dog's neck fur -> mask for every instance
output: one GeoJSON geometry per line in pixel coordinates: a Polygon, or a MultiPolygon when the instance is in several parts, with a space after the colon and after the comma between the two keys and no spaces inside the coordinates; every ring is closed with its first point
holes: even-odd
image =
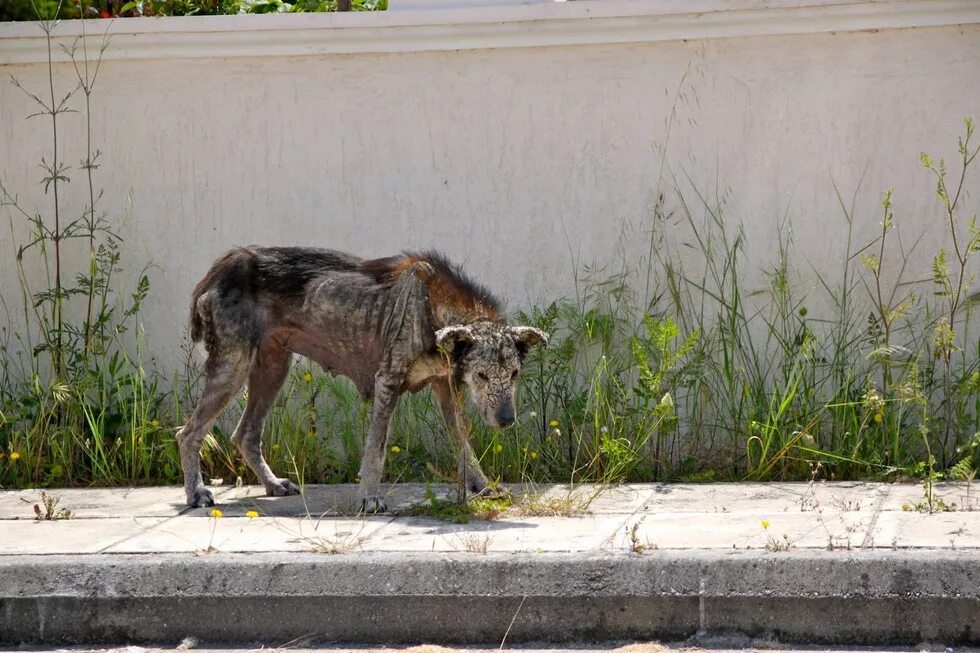
{"type": "Polygon", "coordinates": [[[486,289],[465,275],[460,268],[437,252],[407,252],[402,255],[362,262],[361,268],[383,285],[390,285],[411,269],[427,289],[434,329],[461,324],[465,325],[483,321],[497,323],[505,322],[499,301],[486,289]]]}

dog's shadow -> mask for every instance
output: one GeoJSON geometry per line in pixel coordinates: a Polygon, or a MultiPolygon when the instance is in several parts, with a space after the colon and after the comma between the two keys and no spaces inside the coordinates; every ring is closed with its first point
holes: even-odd
{"type": "Polygon", "coordinates": [[[434,495],[448,504],[449,484],[432,485],[429,491],[419,486],[389,486],[381,492],[389,511],[382,513],[366,513],[360,510],[360,503],[356,497],[356,484],[306,486],[302,495],[279,497],[266,496],[261,487],[251,486],[245,487],[215,488],[215,507],[190,508],[182,504],[174,504],[176,511],[184,517],[213,518],[216,509],[222,518],[249,517],[291,518],[319,520],[397,520],[401,523],[430,528],[426,532],[450,534],[469,531],[484,532],[515,528],[536,528],[538,524],[509,520],[502,514],[500,519],[480,519],[473,517],[466,523],[460,523],[449,518],[444,519],[425,510],[434,495]]]}

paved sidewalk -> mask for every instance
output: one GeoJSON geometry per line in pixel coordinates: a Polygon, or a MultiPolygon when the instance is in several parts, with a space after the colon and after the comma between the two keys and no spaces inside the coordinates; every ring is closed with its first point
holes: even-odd
{"type": "MultiPolygon", "coordinates": [[[[913,508],[924,499],[921,486],[863,483],[741,484],[511,487],[517,503],[493,520],[460,524],[404,515],[411,507],[427,504],[423,485],[389,487],[387,503],[398,515],[359,517],[353,513],[355,486],[307,486],[302,497],[268,498],[255,487],[215,487],[221,518],[212,518],[210,509],[186,509],[181,488],[52,490],[71,519],[35,521],[34,504],[43,509],[39,490],[0,493],[0,643],[175,643],[188,636],[215,643],[287,642],[297,638],[358,643],[425,642],[486,643],[544,641],[585,642],[631,639],[685,640],[734,633],[789,642],[861,645],[916,644],[973,645],[980,643],[980,520],[975,491],[962,484],[937,484],[933,494],[957,510],[924,515],[913,508]],[[566,516],[542,516],[551,509],[566,516]]],[[[431,491],[443,498],[451,488],[436,484],[431,491]]]]}
{"type": "MultiPolygon", "coordinates": [[[[517,504],[495,519],[458,524],[407,516],[356,516],[353,509],[355,485],[307,486],[302,497],[270,498],[257,486],[215,488],[221,519],[211,519],[209,509],[186,509],[180,488],[88,489],[48,490],[58,500],[57,509],[71,510],[72,519],[36,522],[33,506],[41,503],[40,490],[0,492],[0,554],[193,553],[208,549],[227,552],[325,551],[350,553],[388,551],[459,551],[518,552],[628,551],[633,548],[750,550],[779,549],[980,549],[980,484],[968,491],[964,484],[937,484],[933,493],[947,504],[957,504],[957,511],[924,514],[909,509],[924,500],[922,486],[857,483],[764,483],[629,485],[606,488],[584,485],[511,486],[517,504]],[[539,516],[551,510],[567,511],[571,516],[539,516]]],[[[406,484],[389,487],[387,504],[396,513],[426,502],[424,485],[406,484]]],[[[436,497],[445,497],[450,489],[445,485],[432,485],[436,497]]]]}

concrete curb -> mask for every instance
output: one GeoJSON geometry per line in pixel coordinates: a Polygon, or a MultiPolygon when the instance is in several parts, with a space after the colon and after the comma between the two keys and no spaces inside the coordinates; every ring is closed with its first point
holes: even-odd
{"type": "Polygon", "coordinates": [[[905,551],[837,551],[763,552],[655,551],[643,554],[350,554],[346,555],[282,554],[9,556],[0,560],[0,644],[39,643],[172,643],[188,636],[214,643],[283,642],[306,636],[325,641],[372,643],[416,642],[499,643],[513,619],[508,641],[582,642],[618,639],[684,639],[700,634],[737,633],[789,642],[860,645],[937,643],[980,644],[980,555],[975,551],[905,551]]]}

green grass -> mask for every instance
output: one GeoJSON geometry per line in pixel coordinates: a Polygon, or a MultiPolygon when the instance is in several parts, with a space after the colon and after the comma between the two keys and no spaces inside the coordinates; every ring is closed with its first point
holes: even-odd
{"type": "Polygon", "coordinates": [[[500,517],[514,504],[513,500],[507,497],[501,498],[479,499],[472,498],[463,502],[438,499],[427,485],[426,490],[426,501],[408,508],[399,513],[410,516],[423,517],[451,523],[465,524],[473,520],[489,521],[500,517]]]}
{"type": "MultiPolygon", "coordinates": [[[[813,269],[801,269],[788,219],[772,216],[778,244],[775,261],[764,270],[765,287],[750,286],[746,277],[758,272],[745,257],[745,234],[724,212],[726,197],[713,198],[685,177],[661,171],[659,199],[643,232],[649,236],[646,258],[632,259],[625,249],[609,268],[592,268],[570,261],[573,295],[515,316],[552,334],[550,347],[533,352],[521,378],[519,423],[507,431],[489,429],[473,418],[472,439],[487,475],[497,482],[599,482],[683,480],[810,480],[815,472],[832,479],[965,477],[976,472],[980,439],[980,352],[969,269],[980,246],[980,231],[961,206],[976,154],[973,121],[967,120],[954,165],[922,156],[923,172],[936,182],[937,227],[946,231],[948,248],[934,253],[930,270],[913,269],[912,250],[892,215],[892,191],[882,194],[880,232],[868,242],[856,241],[854,209],[834,187],[841,212],[818,219],[847,235],[832,282],[813,269]],[[819,297],[802,292],[803,280],[816,280],[819,297]]],[[[17,301],[2,301],[8,325],[0,330],[0,483],[3,487],[172,484],[181,479],[174,436],[195,402],[201,374],[189,352],[184,369],[163,377],[147,356],[140,329],[141,305],[151,293],[149,274],[144,269],[133,289],[119,286],[126,246],[97,206],[98,153],[89,141],[83,160],[89,199],[87,206],[63,208],[56,192],[68,176],[55,151],[43,163],[52,204],[45,209],[22,206],[0,178],[0,201],[12,225],[27,224],[28,237],[14,247],[23,292],[17,301]],[[89,253],[81,269],[66,268],[72,251],[89,253]]],[[[301,483],[356,482],[369,411],[347,380],[326,377],[304,362],[295,367],[268,420],[262,446],[273,468],[301,483]]],[[[386,475],[388,481],[453,481],[456,463],[445,426],[429,392],[403,397],[394,415],[386,475]]],[[[210,478],[254,480],[228,441],[243,404],[241,399],[217,424],[203,451],[204,473],[210,478]]],[[[78,92],[84,93],[83,123],[89,122],[97,60],[63,102],[52,88],[49,96],[31,95],[52,132],[78,92]]]]}

